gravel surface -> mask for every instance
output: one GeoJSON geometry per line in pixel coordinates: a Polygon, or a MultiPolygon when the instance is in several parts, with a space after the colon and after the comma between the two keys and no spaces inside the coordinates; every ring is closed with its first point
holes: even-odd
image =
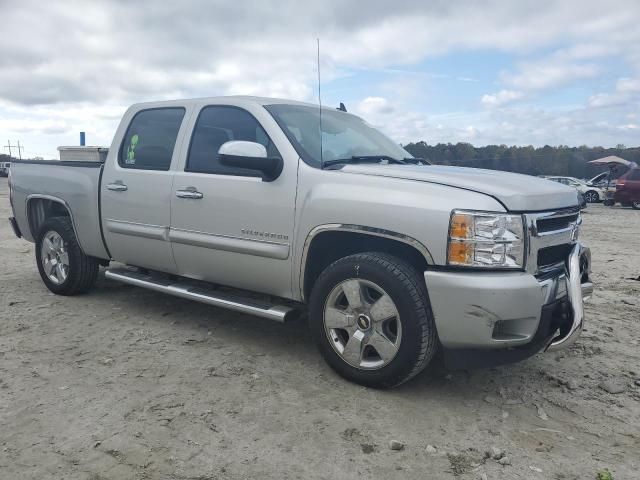
{"type": "MultiPolygon", "coordinates": [[[[158,479],[331,478],[474,479],[591,479],[606,468],[618,479],[638,479],[640,454],[640,211],[594,205],[584,215],[583,237],[592,249],[597,292],[587,308],[588,326],[578,343],[564,352],[538,355],[521,363],[492,369],[448,372],[436,366],[394,391],[376,391],[342,381],[324,364],[312,343],[302,319],[283,325],[178,299],[100,279],[97,289],[87,295],[67,298],[50,295],[38,277],[32,245],[13,236],[7,221],[0,224],[0,479],[158,479]],[[393,441],[403,444],[402,449],[389,448],[393,441]]],[[[10,215],[6,179],[0,179],[0,220],[10,215]]]]}

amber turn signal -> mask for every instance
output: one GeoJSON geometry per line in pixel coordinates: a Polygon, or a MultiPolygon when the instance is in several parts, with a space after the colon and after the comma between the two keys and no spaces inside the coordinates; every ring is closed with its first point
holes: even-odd
{"type": "Polygon", "coordinates": [[[457,213],[451,216],[450,231],[450,238],[459,239],[469,239],[473,237],[473,218],[469,215],[457,213]]]}
{"type": "Polygon", "coordinates": [[[448,259],[448,263],[452,265],[465,265],[471,263],[473,252],[474,246],[472,243],[464,242],[454,242],[449,243],[448,259]]]}

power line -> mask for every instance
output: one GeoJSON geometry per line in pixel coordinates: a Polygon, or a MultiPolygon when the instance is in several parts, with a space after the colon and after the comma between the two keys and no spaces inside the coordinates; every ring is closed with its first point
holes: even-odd
{"type": "Polygon", "coordinates": [[[16,144],[12,145],[10,140],[8,140],[8,144],[3,148],[8,149],[9,153],[9,157],[13,158],[12,152],[12,148],[17,149],[18,151],[18,155],[20,160],[22,160],[22,158],[21,154],[24,149],[24,146],[21,146],[19,141],[17,142],[17,146],[16,144]]]}

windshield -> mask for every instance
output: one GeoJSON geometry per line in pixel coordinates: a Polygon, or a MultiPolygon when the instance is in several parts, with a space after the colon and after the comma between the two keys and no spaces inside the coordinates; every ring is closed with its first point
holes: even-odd
{"type": "Polygon", "coordinates": [[[321,167],[321,150],[323,162],[343,159],[347,162],[356,157],[380,156],[398,160],[412,158],[411,154],[360,118],[356,116],[342,111],[322,109],[322,135],[320,135],[320,121],[319,108],[308,106],[284,104],[274,104],[265,107],[275,119],[305,162],[314,167],[321,167]]]}

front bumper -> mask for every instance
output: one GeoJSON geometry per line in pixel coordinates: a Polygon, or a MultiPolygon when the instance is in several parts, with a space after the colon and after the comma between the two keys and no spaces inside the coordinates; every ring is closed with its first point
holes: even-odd
{"type": "Polygon", "coordinates": [[[437,330],[448,364],[468,363],[477,366],[512,362],[525,358],[545,349],[552,350],[563,348],[573,343],[580,333],[584,322],[583,300],[591,295],[593,287],[589,279],[590,250],[579,243],[573,247],[564,269],[560,269],[539,278],[525,272],[426,271],[425,277],[437,330]]]}

